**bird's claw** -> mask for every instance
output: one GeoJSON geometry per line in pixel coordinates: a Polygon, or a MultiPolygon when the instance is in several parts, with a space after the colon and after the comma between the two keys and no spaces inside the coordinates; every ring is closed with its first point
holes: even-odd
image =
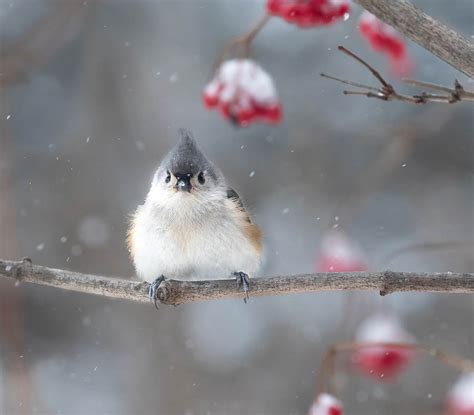
{"type": "Polygon", "coordinates": [[[157,310],[158,310],[158,295],[157,297],[159,287],[166,279],[162,274],[161,276],[157,278],[151,283],[149,287],[148,294],[150,300],[157,310]]]}
{"type": "Polygon", "coordinates": [[[250,279],[248,275],[249,274],[247,274],[243,272],[235,272],[231,275],[235,276],[237,282],[239,287],[243,289],[244,293],[244,303],[248,303],[247,302],[249,298],[250,279]]]}

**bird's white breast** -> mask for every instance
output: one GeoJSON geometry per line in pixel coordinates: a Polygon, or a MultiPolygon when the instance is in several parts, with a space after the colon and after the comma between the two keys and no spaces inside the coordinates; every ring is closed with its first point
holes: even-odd
{"type": "Polygon", "coordinates": [[[154,209],[152,204],[146,204],[139,207],[134,219],[131,232],[131,252],[138,277],[149,282],[162,275],[168,278],[183,279],[216,279],[230,277],[232,272],[244,272],[253,276],[260,266],[260,252],[245,233],[244,228],[246,224],[244,218],[236,213],[231,201],[225,201],[220,208],[207,212],[200,217],[187,219],[183,217],[178,217],[174,220],[160,214],[159,210],[154,209]]]}

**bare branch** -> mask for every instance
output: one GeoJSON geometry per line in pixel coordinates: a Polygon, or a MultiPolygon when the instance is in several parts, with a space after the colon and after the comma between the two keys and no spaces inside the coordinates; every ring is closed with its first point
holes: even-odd
{"type": "Polygon", "coordinates": [[[345,84],[375,92],[379,93],[379,88],[369,86],[351,81],[346,80],[330,75],[321,72],[320,76],[326,78],[345,84]]]}
{"type": "Polygon", "coordinates": [[[454,103],[461,101],[474,101],[474,92],[465,90],[461,84],[455,79],[453,88],[438,85],[432,83],[414,80],[404,80],[407,84],[422,87],[445,93],[448,95],[431,94],[424,92],[414,95],[409,95],[398,93],[392,85],[386,81],[380,73],[374,67],[354,53],[340,45],[338,49],[358,62],[368,69],[381,85],[379,88],[358,83],[323,73],[319,76],[362,89],[360,91],[348,90],[342,91],[346,95],[354,95],[377,99],[385,101],[399,101],[408,102],[414,104],[425,104],[429,102],[454,103]]]}
{"type": "MultiPolygon", "coordinates": [[[[384,271],[378,272],[329,273],[306,274],[290,276],[256,278],[251,281],[250,296],[266,296],[305,292],[351,290],[360,291],[377,291],[382,295],[405,291],[441,292],[448,293],[474,293],[474,274],[466,273],[425,273],[384,271]]],[[[125,299],[138,302],[148,302],[148,283],[86,274],[34,265],[27,258],[22,261],[10,261],[0,260],[0,276],[20,281],[60,288],[66,290],[99,295],[107,297],[125,299]]],[[[167,280],[158,288],[158,298],[162,304],[177,305],[193,301],[243,297],[243,293],[233,279],[218,280],[187,281],[167,280]]]]}
{"type": "Polygon", "coordinates": [[[403,79],[404,82],[410,85],[429,89],[444,92],[450,94],[451,99],[458,101],[462,100],[469,101],[474,101],[474,92],[470,91],[466,91],[459,82],[457,79],[454,83],[454,88],[451,88],[439,85],[433,83],[416,80],[407,79],[403,79]]]}
{"type": "Polygon", "coordinates": [[[409,0],[355,0],[355,2],[388,24],[392,26],[410,39],[471,78],[474,78],[474,45],[467,39],[414,6],[409,0]]]}
{"type": "Polygon", "coordinates": [[[383,87],[390,89],[391,85],[382,77],[378,71],[365,61],[354,53],[342,46],[338,46],[338,50],[339,50],[348,55],[360,63],[368,69],[377,80],[381,83],[383,87]]]}

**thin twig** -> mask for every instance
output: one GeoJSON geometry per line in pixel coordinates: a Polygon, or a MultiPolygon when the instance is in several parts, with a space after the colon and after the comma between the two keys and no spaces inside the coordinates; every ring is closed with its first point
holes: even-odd
{"type": "MultiPolygon", "coordinates": [[[[291,293],[346,290],[365,291],[377,291],[383,296],[394,292],[415,291],[451,293],[474,293],[474,273],[429,273],[384,271],[382,272],[320,273],[275,277],[253,278],[249,292],[251,297],[289,294],[291,293]]],[[[86,274],[34,265],[28,259],[21,261],[8,261],[0,260],[0,276],[20,281],[60,288],[66,290],[99,295],[106,297],[125,299],[138,302],[148,302],[148,283],[86,274]]],[[[170,305],[176,305],[195,301],[243,297],[243,292],[233,279],[224,279],[220,280],[203,280],[195,281],[165,280],[157,290],[159,303],[170,305]]]]}
{"type": "Polygon", "coordinates": [[[337,81],[341,83],[353,86],[360,88],[362,88],[376,92],[379,92],[379,88],[369,86],[351,81],[346,80],[330,75],[321,72],[320,76],[326,78],[337,81]]]}
{"type": "Polygon", "coordinates": [[[451,367],[462,372],[474,372],[474,361],[442,351],[438,349],[414,343],[378,342],[345,342],[341,343],[337,343],[329,347],[322,361],[317,390],[317,394],[324,392],[332,392],[330,389],[331,380],[334,375],[335,361],[338,355],[343,352],[353,352],[364,348],[383,347],[391,349],[398,349],[409,350],[422,353],[434,358],[451,367]]]}
{"type": "Polygon", "coordinates": [[[271,17],[272,16],[268,14],[264,14],[250,31],[245,35],[240,38],[241,42],[250,43],[263,27],[264,27],[271,17]]]}
{"type": "Polygon", "coordinates": [[[356,60],[368,69],[372,74],[382,85],[388,89],[392,89],[391,85],[382,77],[378,71],[361,58],[346,48],[342,46],[338,46],[338,50],[339,50],[356,60]]]}
{"type": "Polygon", "coordinates": [[[448,87],[443,86],[428,82],[403,78],[402,81],[409,85],[425,88],[448,93],[448,94],[452,93],[452,89],[448,87]]]}
{"type": "Polygon", "coordinates": [[[448,95],[431,94],[424,92],[414,95],[409,95],[398,93],[392,85],[386,81],[382,75],[372,66],[360,57],[343,46],[339,46],[338,49],[361,64],[368,69],[371,73],[380,83],[381,87],[375,87],[347,80],[323,73],[320,74],[321,76],[344,84],[353,86],[361,89],[360,91],[348,90],[343,91],[344,95],[349,95],[364,96],[369,98],[373,98],[385,101],[399,101],[408,102],[414,104],[425,104],[429,102],[453,103],[461,101],[474,101],[474,92],[465,90],[456,79],[453,88],[438,85],[432,83],[414,80],[404,80],[407,84],[415,86],[427,88],[446,93],[448,95]]]}
{"type": "Polygon", "coordinates": [[[264,14],[248,32],[243,35],[234,38],[229,41],[224,47],[219,57],[213,67],[213,73],[229,55],[234,54],[238,57],[243,58],[248,58],[250,54],[250,47],[252,42],[255,37],[263,28],[272,16],[268,14],[264,14]]]}
{"type": "Polygon", "coordinates": [[[444,92],[450,95],[449,98],[454,100],[453,102],[461,100],[470,101],[474,101],[474,91],[466,91],[459,82],[457,79],[454,83],[454,88],[451,88],[436,84],[417,80],[407,79],[406,78],[402,80],[409,85],[425,88],[431,89],[432,90],[444,92]]]}

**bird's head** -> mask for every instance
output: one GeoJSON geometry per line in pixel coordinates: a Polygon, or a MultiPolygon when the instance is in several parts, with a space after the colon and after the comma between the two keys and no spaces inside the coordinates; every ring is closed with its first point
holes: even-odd
{"type": "Polygon", "coordinates": [[[179,129],[180,138],[178,142],[168,155],[163,159],[154,176],[151,189],[148,197],[154,199],[158,204],[177,203],[185,203],[195,202],[206,203],[222,196],[225,191],[225,181],[221,173],[206,157],[198,147],[196,142],[193,137],[191,132],[185,129],[179,129]]]}

